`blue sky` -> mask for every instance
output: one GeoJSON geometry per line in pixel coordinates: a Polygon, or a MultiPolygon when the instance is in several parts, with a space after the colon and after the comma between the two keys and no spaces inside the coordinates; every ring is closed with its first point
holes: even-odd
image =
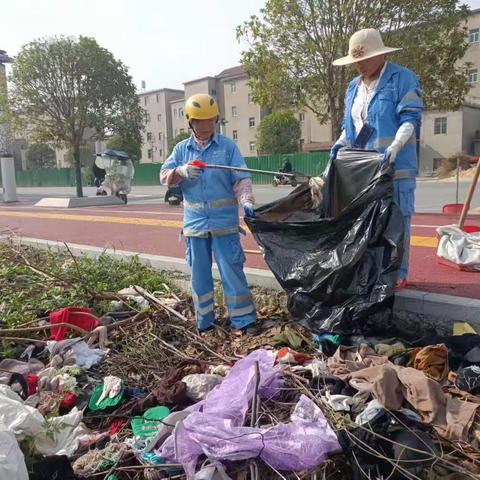
{"type": "MultiPolygon", "coordinates": [[[[103,47],[110,50],[130,68],[130,72],[139,87],[142,79],[146,81],[147,89],[164,88],[181,88],[184,81],[208,75],[215,75],[224,69],[238,64],[242,47],[236,40],[235,27],[259,11],[265,0],[54,0],[2,0],[0,7],[2,21],[0,27],[0,48],[14,56],[24,44],[36,38],[58,34],[94,36],[103,47]]],[[[466,1],[473,8],[480,8],[480,0],[466,1]]]]}

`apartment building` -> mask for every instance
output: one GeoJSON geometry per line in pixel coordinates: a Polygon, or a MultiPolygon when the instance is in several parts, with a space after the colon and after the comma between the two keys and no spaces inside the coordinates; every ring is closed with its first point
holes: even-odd
{"type": "Polygon", "coordinates": [[[164,162],[168,151],[168,147],[171,142],[174,135],[172,127],[172,114],[171,103],[180,100],[183,104],[184,92],[179,90],[165,88],[165,89],[154,90],[140,93],[139,97],[141,106],[145,109],[146,123],[145,130],[143,135],[142,154],[141,163],[157,163],[164,162]]]}
{"type": "Polygon", "coordinates": [[[258,104],[254,103],[250,87],[248,85],[249,76],[238,66],[223,71],[217,76],[219,88],[223,95],[223,107],[222,111],[223,127],[223,133],[236,142],[242,154],[246,156],[251,156],[256,155],[256,130],[263,115],[267,114],[267,111],[262,111],[258,104]]]}
{"type": "Polygon", "coordinates": [[[470,62],[471,66],[468,73],[471,88],[465,99],[464,105],[459,110],[452,112],[443,112],[436,110],[429,110],[424,113],[420,140],[419,169],[421,173],[428,174],[434,171],[444,159],[457,154],[480,155],[480,8],[472,11],[467,23],[469,47],[464,58],[464,62],[470,62]]]}

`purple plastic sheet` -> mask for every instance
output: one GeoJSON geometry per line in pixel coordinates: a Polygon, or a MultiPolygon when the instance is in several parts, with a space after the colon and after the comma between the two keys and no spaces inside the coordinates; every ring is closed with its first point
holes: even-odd
{"type": "Polygon", "coordinates": [[[322,463],[328,454],[341,451],[336,436],[319,408],[305,396],[301,397],[292,414],[290,423],[276,425],[269,428],[252,428],[243,426],[250,401],[253,397],[255,384],[255,362],[259,361],[260,373],[260,386],[259,393],[262,398],[269,397],[282,386],[279,370],[274,367],[275,356],[270,352],[259,349],[237,363],[223,382],[203,401],[201,411],[194,411],[182,422],[177,425],[172,435],[157,454],[171,461],[179,462],[184,466],[188,479],[193,479],[198,458],[202,453],[214,460],[241,460],[259,457],[277,470],[296,471],[310,469],[322,463]]]}

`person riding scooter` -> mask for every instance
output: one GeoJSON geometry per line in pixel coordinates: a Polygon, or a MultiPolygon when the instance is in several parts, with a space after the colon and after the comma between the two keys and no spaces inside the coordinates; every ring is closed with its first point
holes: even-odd
{"type": "Polygon", "coordinates": [[[295,177],[291,176],[282,175],[282,173],[288,174],[292,173],[293,168],[288,158],[289,157],[284,157],[284,161],[281,168],[277,171],[280,173],[275,176],[272,181],[272,186],[276,187],[279,185],[289,185],[296,186],[297,184],[295,177]]]}

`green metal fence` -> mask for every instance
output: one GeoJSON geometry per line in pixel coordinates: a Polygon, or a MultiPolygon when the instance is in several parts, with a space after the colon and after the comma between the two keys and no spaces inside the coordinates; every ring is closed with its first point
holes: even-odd
{"type": "MultiPolygon", "coordinates": [[[[248,167],[254,169],[277,171],[282,166],[284,157],[288,157],[295,172],[299,172],[309,175],[320,175],[324,170],[328,161],[328,152],[315,152],[311,153],[282,155],[273,155],[245,158],[248,167]]],[[[16,181],[18,187],[62,187],[75,185],[74,169],[70,168],[54,169],[45,169],[16,171],[16,181]]],[[[159,172],[162,164],[140,164],[135,166],[135,176],[133,180],[133,185],[146,186],[159,184],[159,172]]],[[[269,184],[272,180],[271,175],[259,174],[252,174],[253,184],[269,184]]],[[[93,185],[93,175],[90,169],[82,169],[82,180],[85,185],[93,185]]]]}

